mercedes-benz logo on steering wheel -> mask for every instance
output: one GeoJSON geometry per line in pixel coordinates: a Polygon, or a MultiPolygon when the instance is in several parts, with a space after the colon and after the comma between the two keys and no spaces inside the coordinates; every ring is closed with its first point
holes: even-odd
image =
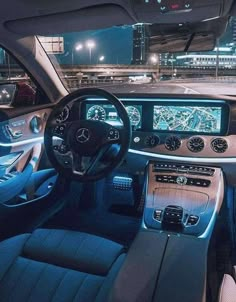
{"type": "Polygon", "coordinates": [[[83,128],[79,129],[76,133],[76,138],[78,142],[83,143],[87,143],[85,142],[89,141],[90,137],[90,131],[86,128],[83,128]]]}

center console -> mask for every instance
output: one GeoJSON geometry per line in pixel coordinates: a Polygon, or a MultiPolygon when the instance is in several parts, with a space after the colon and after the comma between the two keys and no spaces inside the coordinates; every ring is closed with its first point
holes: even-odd
{"type": "Polygon", "coordinates": [[[224,195],[224,182],[222,170],[216,167],[152,161],[148,163],[146,175],[146,186],[145,203],[143,219],[143,225],[134,242],[130,248],[126,258],[112,289],[110,302],[131,302],[135,301],[139,302],[206,302],[207,267],[208,247],[215,221],[222,204],[224,195]]]}
{"type": "Polygon", "coordinates": [[[148,166],[146,189],[146,204],[144,212],[144,218],[143,223],[146,228],[167,231],[172,231],[188,235],[203,236],[207,236],[207,231],[211,227],[211,223],[214,219],[214,215],[221,205],[223,200],[224,188],[224,183],[221,169],[203,166],[179,164],[167,163],[150,162],[148,166]]]}

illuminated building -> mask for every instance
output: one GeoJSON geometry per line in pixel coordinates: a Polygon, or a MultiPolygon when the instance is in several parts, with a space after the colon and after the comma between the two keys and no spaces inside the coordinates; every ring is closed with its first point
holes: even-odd
{"type": "Polygon", "coordinates": [[[148,29],[148,25],[142,24],[137,24],[133,26],[133,51],[132,64],[137,65],[139,65],[146,64],[148,55],[148,46],[149,40],[148,29]]]}

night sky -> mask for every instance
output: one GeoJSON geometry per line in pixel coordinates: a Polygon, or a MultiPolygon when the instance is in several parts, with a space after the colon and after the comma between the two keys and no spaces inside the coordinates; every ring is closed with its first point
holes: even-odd
{"type": "Polygon", "coordinates": [[[74,47],[74,64],[89,64],[89,49],[85,45],[87,40],[91,40],[95,42],[96,46],[92,51],[92,58],[91,63],[94,64],[98,63],[99,57],[103,55],[105,58],[103,63],[110,64],[130,64],[132,56],[133,38],[132,34],[133,30],[131,26],[125,26],[121,27],[116,27],[108,29],[71,33],[63,34],[65,51],[64,54],[58,55],[56,56],[58,60],[61,64],[72,64],[72,50],[74,47]],[[83,45],[83,49],[79,51],[76,51],[75,48],[78,43],[83,45]]]}

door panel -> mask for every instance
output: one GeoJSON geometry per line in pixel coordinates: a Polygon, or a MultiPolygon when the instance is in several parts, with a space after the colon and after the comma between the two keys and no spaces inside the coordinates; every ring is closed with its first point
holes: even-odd
{"type": "MultiPolygon", "coordinates": [[[[6,120],[6,117],[0,124],[0,199],[0,203],[4,203],[20,194],[27,184],[31,177],[32,173],[36,172],[38,168],[40,159],[44,150],[43,145],[44,135],[44,131],[47,119],[51,111],[50,107],[35,111],[6,120]],[[8,193],[3,194],[4,191],[8,193]]],[[[16,111],[16,109],[8,108],[1,112],[1,116],[7,116],[12,111],[16,111]]]]}
{"type": "Polygon", "coordinates": [[[17,116],[17,108],[11,108],[0,110],[0,116],[4,116],[4,120],[0,122],[0,230],[0,240],[26,231],[31,230],[31,226],[42,217],[44,218],[61,205],[60,199],[63,195],[64,187],[57,176],[57,172],[53,168],[42,171],[38,170],[41,157],[44,155],[44,132],[47,119],[51,111],[51,104],[49,107],[35,110],[29,113],[17,116]],[[20,137],[16,138],[11,135],[15,133],[21,133],[20,137]],[[37,117],[37,123],[32,124],[32,119],[37,117]],[[14,113],[14,118],[6,119],[6,116],[12,116],[14,113]],[[11,130],[9,133],[9,126],[11,130]],[[60,184],[58,186],[57,180],[60,184]]]}
{"type": "MultiPolygon", "coordinates": [[[[51,111],[50,107],[45,109],[39,110],[7,120],[0,122],[0,163],[1,171],[5,169],[6,173],[10,171],[15,167],[20,173],[25,165],[31,158],[33,149],[35,145],[40,145],[40,149],[37,161],[34,166],[34,171],[37,169],[38,163],[42,154],[43,148],[44,131],[47,119],[51,111]],[[7,156],[11,158],[5,157],[7,156]]],[[[6,115],[6,110],[4,110],[4,115],[6,115]]],[[[11,110],[9,107],[9,111],[11,110]]]]}
{"type": "Polygon", "coordinates": [[[41,217],[46,217],[50,211],[54,211],[61,201],[60,198],[64,189],[63,180],[59,179],[55,170],[51,168],[51,164],[44,159],[47,157],[44,151],[44,131],[48,116],[50,115],[51,109],[54,105],[32,76],[19,64],[15,58],[4,49],[0,48],[0,127],[0,240],[24,232],[31,230],[31,226],[36,224],[40,221],[41,217]],[[46,171],[39,173],[39,168],[43,170],[46,166],[46,171]],[[42,168],[41,157],[43,162],[44,168],[42,168]]]}

